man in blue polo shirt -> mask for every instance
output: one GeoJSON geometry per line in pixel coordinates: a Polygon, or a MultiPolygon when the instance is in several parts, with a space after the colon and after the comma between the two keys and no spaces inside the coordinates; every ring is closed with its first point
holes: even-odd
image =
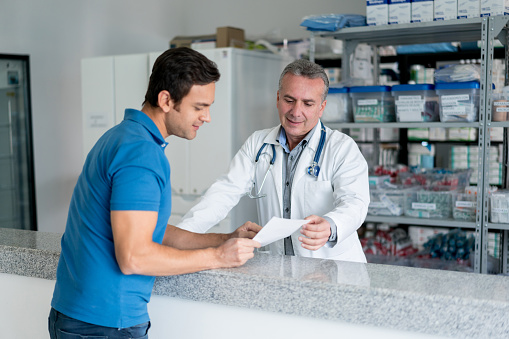
{"type": "Polygon", "coordinates": [[[164,153],[167,137],[173,135],[191,140],[203,124],[210,121],[209,107],[214,101],[215,83],[220,78],[216,65],[201,54],[187,47],[167,50],[155,61],[142,110],[126,109],[124,121],[104,134],[89,153],[71,199],[65,232],[62,238],[62,249],[57,271],[57,277],[49,319],[49,330],[51,339],[84,337],[103,338],[147,338],[150,325],[147,307],[156,276],[189,273],[207,269],[240,266],[253,257],[253,250],[260,244],[251,239],[262,228],[254,223],[246,223],[231,234],[195,234],[167,224],[171,210],[170,166],[164,153]]]}

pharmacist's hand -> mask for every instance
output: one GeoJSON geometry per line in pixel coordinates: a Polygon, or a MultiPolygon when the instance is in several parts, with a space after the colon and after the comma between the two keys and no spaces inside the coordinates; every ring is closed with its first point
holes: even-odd
{"type": "Polygon", "coordinates": [[[305,236],[301,236],[297,239],[302,242],[301,246],[306,249],[311,250],[317,250],[326,244],[331,234],[331,231],[329,222],[323,218],[315,215],[312,215],[304,218],[310,222],[302,226],[301,233],[305,236]]]}
{"type": "Polygon", "coordinates": [[[241,226],[233,232],[230,234],[230,238],[246,238],[251,239],[263,228],[255,223],[248,221],[241,226]]]}
{"type": "Polygon", "coordinates": [[[219,263],[219,267],[224,268],[236,267],[242,265],[254,256],[254,248],[260,248],[260,243],[251,239],[241,238],[236,238],[234,239],[230,239],[220,246],[216,248],[217,259],[219,263]]]}

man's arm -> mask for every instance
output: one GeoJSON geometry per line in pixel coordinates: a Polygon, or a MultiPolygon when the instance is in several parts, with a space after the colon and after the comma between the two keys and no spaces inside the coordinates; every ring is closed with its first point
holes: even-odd
{"type": "MultiPolygon", "coordinates": [[[[201,244],[222,244],[217,247],[211,247],[193,250],[184,250],[158,244],[151,239],[156,225],[158,213],[150,211],[111,211],[111,218],[116,258],[121,271],[125,274],[136,274],[157,276],[182,274],[217,268],[234,267],[242,265],[248,260],[254,256],[253,252],[254,248],[258,248],[260,244],[253,240],[245,238],[234,238],[221,243],[225,235],[202,235],[209,239],[201,244]]],[[[172,241],[178,244],[193,239],[192,235],[173,232],[175,228],[171,226],[170,234],[176,238],[172,241]]]]}
{"type": "Polygon", "coordinates": [[[247,222],[231,233],[225,234],[214,233],[200,234],[181,229],[175,226],[167,224],[167,227],[162,244],[168,246],[180,249],[198,249],[210,247],[215,247],[219,246],[229,239],[234,238],[247,238],[251,239],[260,231],[262,227],[252,222],[247,222]]]}

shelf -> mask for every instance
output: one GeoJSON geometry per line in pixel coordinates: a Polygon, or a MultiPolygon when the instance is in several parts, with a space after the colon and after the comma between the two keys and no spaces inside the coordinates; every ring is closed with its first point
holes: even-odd
{"type": "Polygon", "coordinates": [[[383,216],[367,215],[365,222],[378,222],[398,224],[406,224],[419,225],[436,226],[451,227],[455,228],[457,227],[462,228],[475,229],[475,222],[464,221],[451,219],[436,219],[416,218],[400,216],[383,216]]]}
{"type": "Polygon", "coordinates": [[[422,44],[429,43],[460,41],[476,41],[481,40],[482,25],[487,22],[488,18],[472,18],[468,19],[463,19],[439,21],[378,26],[368,26],[345,28],[329,33],[321,33],[319,37],[331,37],[342,40],[354,40],[359,43],[366,43],[379,46],[386,45],[422,44]]]}
{"type": "Polygon", "coordinates": [[[504,127],[509,128],[509,121],[493,122],[494,121],[488,123],[489,128],[490,127],[504,127]]]}
{"type": "Polygon", "coordinates": [[[493,223],[488,223],[488,229],[503,230],[509,230],[509,224],[493,223]]]}
{"type": "MultiPolygon", "coordinates": [[[[464,127],[479,128],[481,123],[477,122],[397,122],[375,123],[377,122],[369,123],[360,123],[350,122],[348,123],[328,123],[327,126],[332,129],[355,128],[455,128],[464,127]]],[[[506,124],[509,128],[509,122],[500,122],[506,124]]]]}

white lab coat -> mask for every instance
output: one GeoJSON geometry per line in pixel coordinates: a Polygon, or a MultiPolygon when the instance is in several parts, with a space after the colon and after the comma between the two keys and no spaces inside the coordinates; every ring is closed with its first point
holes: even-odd
{"type": "MultiPolygon", "coordinates": [[[[334,131],[326,127],[326,139],[319,164],[321,169],[317,179],[307,173],[307,169],[312,163],[320,138],[320,130],[317,129],[302,153],[297,166],[291,190],[291,219],[302,219],[312,214],[331,218],[337,226],[337,243],[329,243],[315,251],[304,249],[298,239],[301,235],[300,230],[291,235],[295,254],[300,256],[362,262],[367,262],[357,235],[357,230],[365,220],[369,203],[368,166],[357,145],[350,137],[336,130],[334,131]]],[[[267,196],[257,200],[259,221],[260,225],[265,225],[273,216],[282,217],[282,181],[283,149],[276,140],[280,130],[280,125],[273,128],[255,132],[247,140],[232,160],[228,173],[217,180],[207,191],[198,204],[187,213],[178,227],[195,232],[203,233],[226,217],[228,213],[238,202],[243,195],[250,191],[254,179],[257,193],[272,157],[272,147],[266,146],[257,164],[255,161],[256,155],[263,143],[274,144],[276,152],[275,162],[263,186],[261,193],[267,196]]],[[[282,239],[269,245],[271,253],[284,255],[284,247],[282,239]]]]}

